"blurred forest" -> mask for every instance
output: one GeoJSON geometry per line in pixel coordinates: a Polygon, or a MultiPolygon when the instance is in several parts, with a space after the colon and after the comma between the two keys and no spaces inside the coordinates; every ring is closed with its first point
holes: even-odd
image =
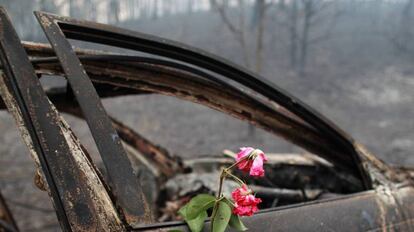
{"type": "MultiPolygon", "coordinates": [[[[414,166],[414,0],[33,0],[0,0],[0,4],[6,7],[19,34],[23,40],[47,42],[32,12],[39,10],[110,24],[171,39],[206,50],[251,69],[295,95],[325,115],[366,146],[376,155],[390,164],[414,166]]],[[[217,154],[227,148],[235,150],[238,146],[249,145],[260,147],[266,152],[302,152],[298,148],[260,130],[251,127],[230,117],[201,106],[164,96],[139,96],[105,100],[104,104],[109,112],[147,137],[165,147],[173,153],[183,157],[217,154]]],[[[12,208],[29,217],[30,210],[20,205],[24,195],[33,192],[31,183],[21,182],[18,173],[22,166],[32,171],[34,166],[28,155],[27,149],[22,144],[13,120],[6,112],[0,112],[0,159],[0,166],[7,165],[11,167],[7,170],[0,170],[0,184],[8,195],[9,200],[17,202],[12,208]],[[17,187],[23,196],[13,195],[17,187]],[[2,176],[13,176],[13,180],[2,176]]],[[[97,152],[85,123],[65,115],[74,129],[91,153],[97,152]]],[[[48,208],[42,216],[50,216],[50,223],[30,221],[23,225],[24,231],[43,231],[49,228],[53,232],[56,228],[54,216],[48,208]]],[[[99,48],[103,50],[120,51],[110,47],[97,46],[73,41],[76,46],[99,48]]],[[[32,172],[21,174],[22,179],[33,176],[32,172]]],[[[37,200],[33,198],[25,200],[35,204],[37,200]]],[[[57,83],[46,81],[45,85],[52,85],[57,83]]]]}

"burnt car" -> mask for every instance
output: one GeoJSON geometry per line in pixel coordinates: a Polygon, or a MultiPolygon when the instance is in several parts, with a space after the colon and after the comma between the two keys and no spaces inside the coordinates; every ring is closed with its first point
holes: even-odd
{"type": "MultiPolygon", "coordinates": [[[[167,201],[183,202],[200,189],[188,191],[178,198],[168,199],[162,193],[158,196],[134,174],[134,161],[153,164],[156,186],[174,185],[181,181],[169,182],[175,178],[187,178],[205,164],[202,160],[184,161],[170,155],[168,151],[150,141],[107,114],[101,102],[102,98],[144,94],[161,94],[204,105],[265,130],[307,150],[311,154],[288,156],[271,156],[269,166],[270,182],[278,183],[278,188],[270,188],[264,183],[256,182],[258,194],[270,201],[279,200],[282,204],[265,203],[266,208],[251,217],[243,219],[250,231],[414,231],[414,195],[413,170],[391,167],[377,158],[333,123],[310,107],[271,82],[239,66],[201,50],[168,40],[111,26],[40,12],[35,14],[51,45],[22,42],[18,37],[4,8],[0,8],[0,44],[1,58],[0,93],[2,100],[0,108],[11,113],[37,167],[36,185],[51,197],[62,231],[153,231],[188,230],[186,223],[179,221],[159,222],[160,207],[167,201]],[[98,169],[74,133],[59,113],[71,114],[86,120],[105,167],[98,169]],[[68,39],[90,42],[143,52],[153,56],[124,55],[85,49],[73,49],[68,39]],[[67,78],[67,85],[61,88],[44,89],[38,80],[45,75],[67,78]]],[[[19,231],[14,219],[4,200],[0,196],[0,231],[19,231]]],[[[231,159],[223,158],[206,161],[218,166],[228,163],[231,159]]]]}

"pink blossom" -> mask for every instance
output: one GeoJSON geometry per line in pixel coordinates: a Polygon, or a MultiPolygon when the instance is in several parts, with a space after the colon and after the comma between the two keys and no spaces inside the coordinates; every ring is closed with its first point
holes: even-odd
{"type": "Polygon", "coordinates": [[[234,214],[242,216],[250,216],[254,213],[258,211],[258,209],[257,205],[263,201],[260,198],[256,198],[252,193],[250,189],[248,189],[246,185],[244,185],[240,188],[238,188],[232,192],[232,197],[235,203],[235,205],[233,211],[234,214]]]}
{"type": "Polygon", "coordinates": [[[253,161],[252,166],[250,170],[250,175],[252,176],[256,176],[263,177],[264,175],[263,163],[267,161],[267,159],[263,152],[259,150],[256,151],[260,151],[260,152],[253,161]]]}
{"type": "Polygon", "coordinates": [[[237,165],[239,169],[240,170],[247,172],[252,176],[261,177],[265,176],[264,175],[263,163],[267,161],[267,159],[263,151],[249,147],[242,147],[241,149],[240,147],[240,151],[236,156],[236,160],[237,162],[241,160],[243,160],[237,165]],[[242,159],[245,157],[251,155],[253,155],[252,156],[246,159],[242,159]]]}
{"type": "MultiPolygon", "coordinates": [[[[251,216],[256,212],[258,211],[258,207],[256,205],[252,205],[244,206],[240,205],[237,203],[235,203],[235,206],[233,210],[233,214],[235,214],[241,216],[251,216]]],[[[260,199],[256,199],[258,200],[262,201],[260,199]]]]}
{"type": "MultiPolygon", "coordinates": [[[[243,147],[239,149],[241,150],[240,151],[236,156],[236,160],[237,162],[244,158],[245,157],[249,155],[250,155],[250,153],[254,151],[254,148],[250,147],[243,147]]],[[[237,165],[239,169],[245,172],[249,172],[252,165],[252,163],[250,159],[244,159],[237,165]]]]}
{"type": "Polygon", "coordinates": [[[242,201],[244,201],[246,196],[250,194],[251,194],[251,190],[249,189],[248,189],[247,185],[242,185],[242,187],[240,188],[235,189],[232,193],[232,198],[236,201],[244,200],[242,201]]]}

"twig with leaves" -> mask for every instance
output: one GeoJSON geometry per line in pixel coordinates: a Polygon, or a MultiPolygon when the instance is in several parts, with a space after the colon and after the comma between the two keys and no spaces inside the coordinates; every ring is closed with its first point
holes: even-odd
{"type": "Polygon", "coordinates": [[[211,214],[210,232],[224,232],[228,225],[240,231],[244,231],[248,229],[242,222],[240,216],[251,216],[258,211],[257,205],[263,201],[255,196],[252,191],[243,180],[231,173],[231,170],[235,167],[249,174],[254,177],[264,177],[263,163],[267,161],[266,155],[260,150],[249,147],[243,147],[240,152],[236,155],[236,162],[221,171],[217,195],[213,196],[208,194],[199,194],[193,198],[179,210],[179,214],[184,218],[192,232],[199,232],[203,230],[205,220],[208,216],[209,209],[212,209],[211,214]],[[224,196],[222,192],[223,183],[228,177],[234,180],[241,186],[232,192],[232,198],[231,200],[224,196]]]}

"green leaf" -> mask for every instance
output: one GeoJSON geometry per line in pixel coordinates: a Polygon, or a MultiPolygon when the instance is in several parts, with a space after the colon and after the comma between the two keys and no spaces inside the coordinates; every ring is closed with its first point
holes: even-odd
{"type": "Polygon", "coordinates": [[[204,226],[205,219],[208,217],[206,216],[208,216],[206,211],[203,211],[194,219],[187,221],[187,223],[189,227],[192,232],[201,232],[204,226]]]}
{"type": "MultiPolygon", "coordinates": [[[[248,229],[243,223],[238,215],[232,214],[231,215],[229,223],[229,226],[239,231],[246,231],[248,229]]],[[[229,205],[232,210],[234,206],[233,202],[226,198],[225,197],[222,201],[229,205]]]]}
{"type": "Polygon", "coordinates": [[[182,230],[174,229],[172,230],[168,230],[168,232],[184,232],[182,230]]]}
{"type": "Polygon", "coordinates": [[[215,197],[211,195],[205,194],[199,194],[190,200],[190,201],[187,205],[186,215],[188,220],[194,219],[195,218],[201,213],[214,206],[215,202],[215,197]]]}
{"type": "Polygon", "coordinates": [[[187,215],[188,211],[188,204],[187,204],[179,210],[179,214],[184,218],[189,227],[192,232],[201,232],[204,226],[204,222],[207,217],[208,216],[206,211],[201,212],[196,218],[189,220],[187,215]]]}
{"type": "Polygon", "coordinates": [[[246,231],[247,229],[247,228],[240,219],[240,217],[238,215],[232,214],[230,218],[229,225],[231,227],[239,231],[246,231]]]}
{"type": "Polygon", "coordinates": [[[187,212],[188,204],[184,205],[183,208],[182,206],[178,212],[184,219],[185,221],[187,218],[187,212]]]}
{"type": "Polygon", "coordinates": [[[222,201],[220,201],[218,206],[217,211],[213,219],[212,220],[212,226],[213,232],[224,232],[229,222],[231,215],[231,210],[230,206],[226,203],[222,201]]]}

